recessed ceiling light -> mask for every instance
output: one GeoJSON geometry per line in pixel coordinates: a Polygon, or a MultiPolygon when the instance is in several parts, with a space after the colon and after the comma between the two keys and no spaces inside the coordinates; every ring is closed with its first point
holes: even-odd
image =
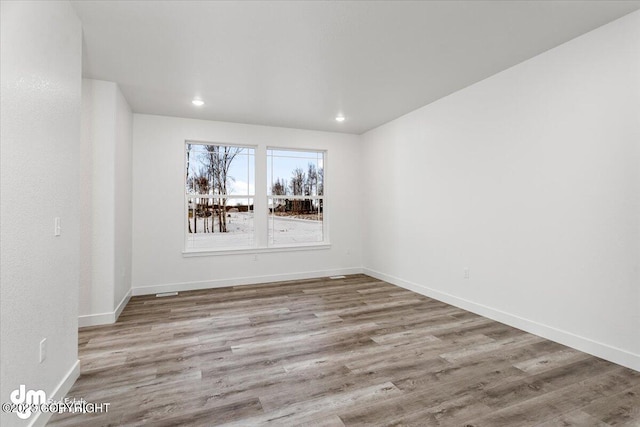
{"type": "Polygon", "coordinates": [[[338,115],[335,119],[336,121],[341,122],[345,121],[345,117],[342,115],[338,115]]]}
{"type": "Polygon", "coordinates": [[[200,99],[197,98],[192,100],[192,104],[199,107],[204,105],[204,101],[203,101],[200,99]]]}

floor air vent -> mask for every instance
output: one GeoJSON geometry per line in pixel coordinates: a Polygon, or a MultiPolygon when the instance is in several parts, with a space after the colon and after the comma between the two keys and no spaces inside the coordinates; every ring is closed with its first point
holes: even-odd
{"type": "Polygon", "coordinates": [[[167,292],[163,293],[158,293],[157,292],[156,297],[162,297],[177,296],[178,294],[178,292],[167,292]]]}

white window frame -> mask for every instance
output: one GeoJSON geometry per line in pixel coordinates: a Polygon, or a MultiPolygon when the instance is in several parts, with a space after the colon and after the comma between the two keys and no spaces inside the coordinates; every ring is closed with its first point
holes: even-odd
{"type": "Polygon", "coordinates": [[[327,195],[328,181],[327,173],[328,157],[328,149],[312,149],[295,147],[255,145],[225,142],[214,142],[202,140],[184,139],[183,158],[183,226],[184,240],[182,252],[184,257],[210,256],[238,254],[257,254],[262,253],[329,249],[331,245],[329,237],[330,209],[327,195]],[[209,198],[221,198],[221,195],[206,195],[186,194],[186,156],[187,144],[193,144],[223,146],[249,148],[254,150],[254,195],[226,195],[225,198],[252,199],[254,208],[254,231],[253,246],[193,248],[188,248],[188,203],[190,198],[198,197],[209,198]],[[268,173],[267,154],[268,150],[323,153],[323,196],[285,196],[289,199],[323,199],[323,241],[319,242],[273,245],[269,245],[269,223],[271,215],[268,209],[268,200],[274,196],[269,194],[267,179],[268,173]],[[258,212],[265,212],[260,219],[258,212]]]}
{"type": "MultiPolygon", "coordinates": [[[[310,247],[330,245],[329,236],[327,200],[326,194],[327,182],[327,177],[326,173],[328,152],[324,149],[304,149],[288,147],[280,147],[268,146],[265,151],[268,153],[269,150],[279,151],[306,152],[311,153],[322,153],[323,159],[322,161],[324,174],[323,179],[323,196],[316,196],[292,195],[278,196],[270,195],[268,190],[265,188],[267,207],[269,198],[277,198],[293,200],[323,200],[323,217],[322,226],[323,240],[319,242],[315,242],[292,244],[270,244],[268,241],[268,248],[289,248],[310,247]]],[[[268,219],[270,221],[274,219],[274,214],[269,214],[268,219]]],[[[268,239],[269,223],[267,226],[267,241],[268,239]]],[[[267,164],[267,169],[272,168],[272,165],[267,164]]],[[[270,186],[274,183],[268,183],[270,186]]],[[[271,171],[271,178],[273,178],[271,171]]]]}
{"type": "Polygon", "coordinates": [[[218,252],[225,252],[251,250],[257,248],[257,232],[254,219],[253,239],[253,244],[244,246],[232,247],[221,246],[218,248],[213,247],[201,248],[194,248],[188,247],[189,237],[188,226],[189,228],[189,200],[194,198],[207,199],[236,199],[245,200],[252,199],[254,208],[254,217],[255,219],[255,206],[256,194],[238,195],[202,194],[189,194],[186,192],[187,184],[187,174],[185,158],[188,145],[205,145],[225,147],[237,147],[253,150],[254,174],[254,190],[256,190],[256,159],[258,147],[253,145],[204,141],[188,139],[184,141],[183,164],[183,189],[184,193],[183,208],[183,231],[184,235],[183,254],[192,254],[218,252]]]}

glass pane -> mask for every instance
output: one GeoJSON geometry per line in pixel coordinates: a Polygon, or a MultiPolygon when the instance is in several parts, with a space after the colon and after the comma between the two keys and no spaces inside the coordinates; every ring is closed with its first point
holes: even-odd
{"type": "Polygon", "coordinates": [[[267,194],[272,195],[289,195],[312,196],[324,195],[324,152],[318,151],[309,151],[279,150],[269,149],[267,152],[268,170],[267,183],[267,194]]]}
{"type": "Polygon", "coordinates": [[[186,195],[204,195],[209,197],[191,197],[187,199],[186,249],[222,249],[254,246],[254,229],[253,198],[255,190],[255,148],[187,142],[185,151],[186,173],[186,195]]]}
{"type": "Polygon", "coordinates": [[[255,195],[255,149],[247,147],[238,147],[197,143],[186,143],[186,190],[187,194],[255,195]]]}
{"type": "Polygon", "coordinates": [[[269,245],[284,245],[304,243],[322,242],[324,240],[323,231],[323,199],[303,199],[293,200],[285,198],[274,198],[270,197],[268,200],[268,206],[270,214],[269,219],[269,245]]]}
{"type": "Polygon", "coordinates": [[[245,247],[254,247],[254,213],[253,198],[188,198],[187,221],[187,249],[201,249],[214,248],[219,249],[245,247]]]}

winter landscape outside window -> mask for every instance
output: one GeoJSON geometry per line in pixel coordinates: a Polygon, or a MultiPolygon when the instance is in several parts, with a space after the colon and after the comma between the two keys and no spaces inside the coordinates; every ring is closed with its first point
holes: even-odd
{"type": "Polygon", "coordinates": [[[260,153],[257,147],[204,142],[185,141],[185,252],[209,252],[310,246],[327,243],[327,225],[325,219],[325,170],[326,152],[319,150],[300,150],[268,148],[260,153]],[[260,158],[267,163],[264,169],[266,176],[260,177],[259,182],[266,182],[266,188],[256,188],[256,161],[260,158]],[[266,209],[256,210],[254,204],[255,199],[266,202],[266,209]]]}
{"type": "Polygon", "coordinates": [[[255,148],[205,143],[187,142],[185,152],[186,222],[186,249],[220,249],[249,248],[255,246],[254,212],[255,172],[255,148]]]}
{"type": "Polygon", "coordinates": [[[267,154],[268,207],[270,215],[268,225],[268,241],[271,246],[324,242],[325,238],[324,225],[324,151],[310,151],[275,149],[268,149],[267,154]]]}

